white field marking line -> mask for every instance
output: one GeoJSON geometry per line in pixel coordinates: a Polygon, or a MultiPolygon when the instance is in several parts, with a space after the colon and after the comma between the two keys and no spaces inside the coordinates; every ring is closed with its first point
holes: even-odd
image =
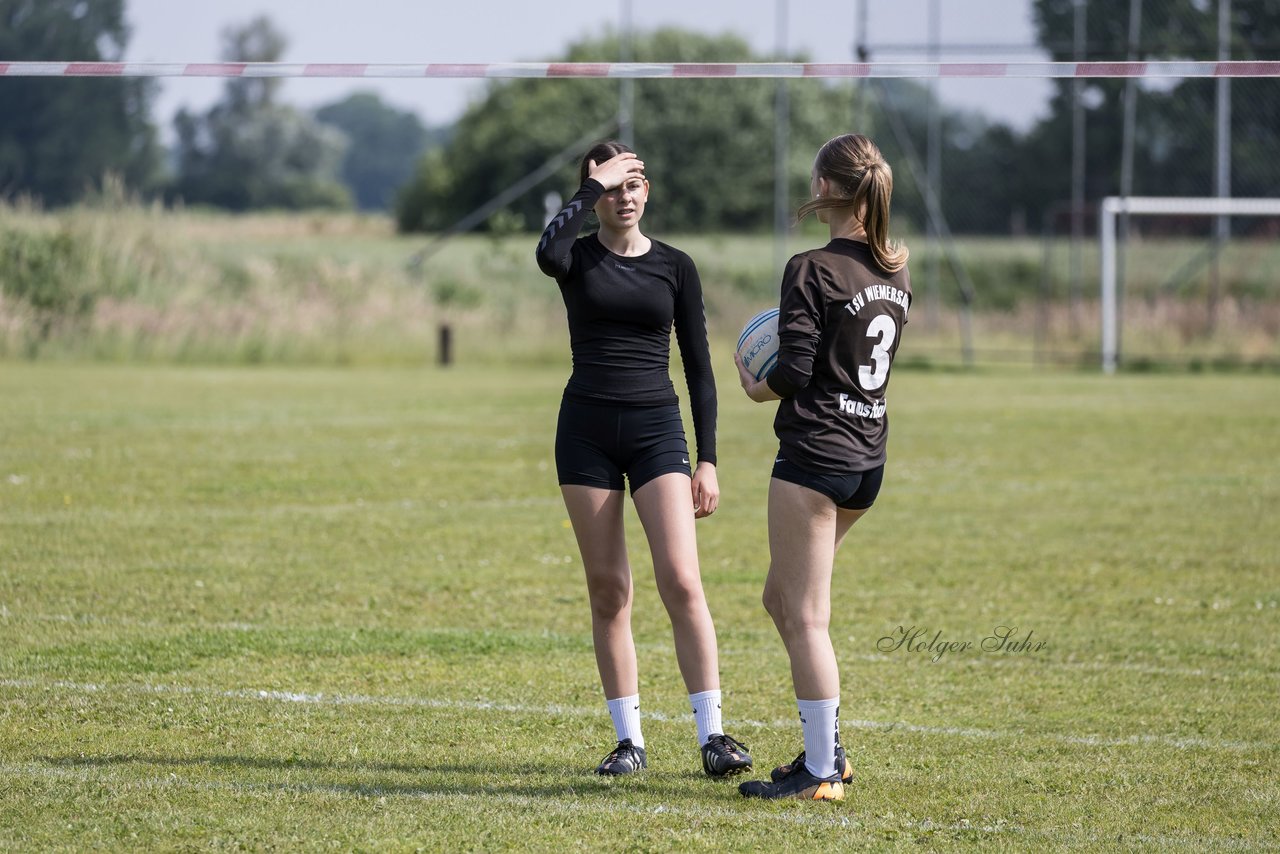
{"type": "MultiPolygon", "coordinates": [[[[78,625],[115,625],[148,628],[178,628],[186,626],[202,629],[248,632],[273,630],[277,628],[254,623],[232,622],[197,623],[190,624],[101,615],[33,614],[18,616],[0,604],[0,627],[6,622],[48,622],[78,625]]],[[[1255,678],[1280,680],[1280,671],[1212,671],[1201,668],[1185,668],[1129,662],[1087,661],[1036,659],[1036,664],[1049,667],[1093,671],[1121,670],[1150,675],[1207,678],[1247,679],[1255,678]]],[[[1018,656],[1004,656],[995,653],[982,656],[964,658],[955,653],[949,661],[961,661],[987,667],[1013,667],[1031,659],[1018,656]]],[[[840,659],[885,663],[897,660],[894,656],[881,653],[839,654],[840,659]]],[[[674,653],[674,646],[668,642],[637,643],[637,650],[674,653]]],[[[721,657],[747,654],[740,650],[720,647],[721,657]]]]}
{"type": "MultiPolygon", "coordinates": [[[[349,796],[364,798],[406,798],[489,808],[499,805],[573,817],[626,813],[647,818],[662,817],[693,820],[766,821],[793,825],[861,829],[873,834],[889,829],[920,833],[944,832],[976,836],[1009,835],[1039,837],[1051,841],[1116,843],[1116,835],[1101,835],[1084,828],[1035,828],[1006,823],[1003,819],[977,824],[964,820],[949,823],[923,819],[894,824],[876,824],[856,816],[839,816],[816,812],[777,812],[754,809],[754,804],[744,800],[740,809],[711,806],[698,808],[666,806],[648,807],[620,801],[599,801],[589,804],[576,800],[497,793],[476,794],[461,792],[418,791],[356,785],[299,783],[236,783],[191,780],[172,773],[164,777],[126,778],[122,769],[108,774],[100,767],[62,767],[30,762],[0,762],[0,776],[102,784],[106,776],[116,791],[182,788],[188,790],[253,795],[272,795],[286,793],[349,796]]],[[[1147,834],[1124,834],[1120,841],[1153,844],[1165,849],[1180,847],[1196,850],[1258,850],[1275,847],[1259,841],[1217,836],[1167,836],[1147,834]]]]}
{"type": "MultiPolygon", "coordinates": [[[[219,689],[134,683],[110,685],[53,680],[2,679],[0,688],[31,689],[85,694],[102,693],[131,693],[148,695],[210,696],[224,699],[269,701],[320,706],[376,706],[481,711],[549,716],[601,717],[604,710],[551,704],[547,705],[513,704],[482,700],[458,700],[349,694],[314,693],[259,689],[219,689]]],[[[842,727],[889,734],[899,732],[998,740],[1043,740],[1090,747],[1121,747],[1155,745],[1178,748],[1237,751],[1274,750],[1278,745],[1274,743],[1150,734],[1138,734],[1121,738],[1053,733],[1035,733],[967,727],[947,727],[854,719],[841,719],[842,727]]],[[[770,721],[734,718],[737,725],[761,729],[791,728],[796,722],[792,718],[770,721]]],[[[642,718],[663,722],[685,722],[688,718],[655,711],[643,711],[642,718]]]]}

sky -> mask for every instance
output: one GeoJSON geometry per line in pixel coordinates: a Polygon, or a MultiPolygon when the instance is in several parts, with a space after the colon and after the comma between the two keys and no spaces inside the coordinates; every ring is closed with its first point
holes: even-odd
{"type": "MultiPolygon", "coordinates": [[[[384,63],[543,62],[560,58],[568,44],[619,27],[624,0],[472,0],[462,3],[433,0],[364,0],[358,4],[315,0],[126,0],[126,16],[132,29],[126,60],[160,62],[207,62],[220,60],[221,31],[265,13],[289,39],[286,62],[384,63]]],[[[944,61],[1033,61],[1046,58],[1035,49],[1030,0],[867,0],[866,39],[873,62],[928,60],[929,9],[940,10],[936,25],[944,61]]],[[[846,0],[630,0],[631,25],[640,32],[671,26],[709,34],[736,33],[763,55],[777,50],[779,7],[786,8],[786,42],[789,52],[802,51],[816,62],[850,62],[858,36],[857,3],[846,0]]],[[[471,101],[482,97],[485,82],[477,80],[289,80],[282,89],[285,101],[309,108],[336,101],[355,91],[374,91],[395,107],[413,111],[428,125],[445,125],[457,119],[471,101]]],[[[938,80],[938,94],[948,106],[979,111],[1022,130],[1044,114],[1051,87],[1049,81],[1024,79],[938,80]]],[[[203,112],[221,96],[222,80],[162,79],[154,116],[168,136],[172,117],[181,106],[203,112]]]]}

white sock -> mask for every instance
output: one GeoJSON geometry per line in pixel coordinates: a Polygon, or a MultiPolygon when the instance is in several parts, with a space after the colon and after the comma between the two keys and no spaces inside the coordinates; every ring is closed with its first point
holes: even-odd
{"type": "Polygon", "coordinates": [[[639,706],[639,694],[607,700],[607,706],[615,728],[618,740],[621,741],[629,738],[635,746],[643,748],[645,744],[641,729],[639,706]]]}
{"type": "Polygon", "coordinates": [[[819,778],[827,778],[837,771],[835,767],[835,748],[838,742],[838,721],[839,697],[830,699],[816,700],[797,700],[802,727],[806,757],[805,764],[810,773],[819,778]]]}
{"type": "Polygon", "coordinates": [[[722,696],[720,690],[711,690],[688,695],[694,713],[699,746],[706,744],[712,735],[723,734],[723,728],[721,714],[721,702],[722,696]]]}

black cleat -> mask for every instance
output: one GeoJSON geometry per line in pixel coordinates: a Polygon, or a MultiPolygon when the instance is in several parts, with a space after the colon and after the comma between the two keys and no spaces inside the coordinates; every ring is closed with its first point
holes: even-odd
{"type": "Polygon", "coordinates": [[[723,734],[714,734],[701,748],[702,763],[705,773],[712,777],[725,777],[738,774],[752,769],[752,758],[746,746],[730,736],[723,734]]]}
{"type": "MultiPolygon", "coordinates": [[[[846,756],[845,751],[842,746],[837,746],[835,752],[836,766],[841,769],[841,782],[847,784],[851,782],[853,775],[852,767],[846,756]]],[[[806,755],[803,750],[791,763],[778,766],[771,771],[771,780],[776,783],[789,774],[793,767],[804,764],[806,755]]]]}
{"type": "Polygon", "coordinates": [[[647,767],[647,757],[644,748],[635,746],[630,738],[619,741],[617,745],[602,761],[596,769],[596,774],[608,776],[615,776],[633,773],[647,767]]]}
{"type": "Polygon", "coordinates": [[[793,799],[823,801],[844,801],[844,785],[837,774],[824,778],[814,777],[802,762],[791,764],[791,770],[779,780],[770,783],[762,781],[748,781],[739,785],[739,792],[745,797],[756,797],[764,799],[793,799]]]}

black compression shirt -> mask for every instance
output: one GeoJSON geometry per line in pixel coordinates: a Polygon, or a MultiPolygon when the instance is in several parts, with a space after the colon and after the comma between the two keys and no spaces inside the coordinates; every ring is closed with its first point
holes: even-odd
{"type": "Polygon", "coordinates": [[[709,350],[701,286],[696,267],[686,253],[653,239],[650,250],[639,257],[618,256],[604,247],[595,234],[579,238],[582,225],[605,189],[599,182],[588,178],[562,211],[548,223],[535,253],[540,270],[557,280],[567,310],[573,369],[564,396],[575,400],[620,405],[660,405],[678,402],[670,377],[670,336],[674,326],[689,391],[698,460],[715,463],[717,400],[709,350]]]}

